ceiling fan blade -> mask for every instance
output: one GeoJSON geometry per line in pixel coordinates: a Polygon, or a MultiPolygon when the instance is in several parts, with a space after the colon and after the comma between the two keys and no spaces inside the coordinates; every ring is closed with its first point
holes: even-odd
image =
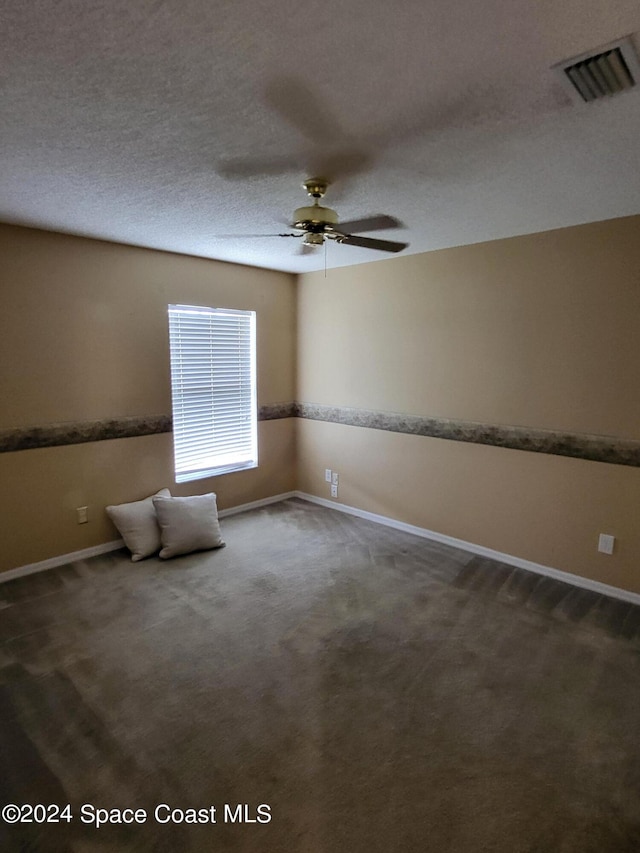
{"type": "Polygon", "coordinates": [[[259,238],[282,237],[302,237],[303,233],[293,233],[249,234],[245,233],[241,234],[237,233],[235,234],[223,234],[213,235],[212,239],[235,239],[248,238],[255,239],[259,238]]]}
{"type": "Polygon", "coordinates": [[[403,223],[391,216],[380,214],[369,217],[345,222],[340,222],[336,228],[341,232],[347,232],[350,234],[353,232],[365,232],[403,227],[403,223]]]}
{"type": "Polygon", "coordinates": [[[363,237],[355,235],[340,235],[336,238],[338,242],[369,249],[375,249],[380,251],[393,252],[399,252],[408,247],[409,244],[363,237]]]}

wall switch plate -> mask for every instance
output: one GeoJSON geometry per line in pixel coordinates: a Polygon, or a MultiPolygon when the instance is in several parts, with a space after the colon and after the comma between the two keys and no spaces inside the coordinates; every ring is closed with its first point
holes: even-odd
{"type": "Polygon", "coordinates": [[[338,485],[339,481],[339,475],[336,471],[332,472],[331,483],[334,485],[338,485]]]}
{"type": "Polygon", "coordinates": [[[336,484],[332,484],[331,487],[331,497],[336,498],[338,497],[338,485],[336,484]]]}
{"type": "Polygon", "coordinates": [[[83,524],[88,522],[88,506],[83,506],[85,507],[80,507],[76,508],[77,518],[77,524],[83,524]]]}
{"type": "Polygon", "coordinates": [[[605,534],[599,534],[598,551],[608,555],[612,555],[614,550],[615,538],[614,536],[605,534]]]}
{"type": "Polygon", "coordinates": [[[332,481],[332,473],[331,469],[326,468],[328,469],[325,469],[325,481],[331,483],[332,481]]]}

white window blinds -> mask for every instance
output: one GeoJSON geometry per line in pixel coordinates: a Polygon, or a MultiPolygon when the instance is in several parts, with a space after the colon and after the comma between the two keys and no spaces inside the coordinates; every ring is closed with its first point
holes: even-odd
{"type": "Polygon", "coordinates": [[[180,305],[169,305],[169,321],[174,448],[176,482],[188,481],[257,465],[257,435],[255,349],[255,312],[180,305]]]}

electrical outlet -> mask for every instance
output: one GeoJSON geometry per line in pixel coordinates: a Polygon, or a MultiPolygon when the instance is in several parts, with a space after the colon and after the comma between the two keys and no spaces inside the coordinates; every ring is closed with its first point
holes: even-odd
{"type": "Polygon", "coordinates": [[[77,518],[77,524],[83,524],[88,522],[88,507],[86,506],[76,508],[77,518]]]}
{"type": "Polygon", "coordinates": [[[332,484],[331,487],[331,497],[336,498],[338,497],[338,485],[336,484],[332,484]]]}
{"type": "Polygon", "coordinates": [[[615,542],[615,537],[611,535],[603,534],[599,534],[598,551],[600,552],[609,555],[613,554],[615,542]]]}
{"type": "Polygon", "coordinates": [[[339,474],[333,470],[332,474],[331,483],[334,485],[338,485],[339,481],[339,474]]]}
{"type": "Polygon", "coordinates": [[[331,469],[326,468],[328,469],[325,469],[325,481],[329,483],[333,482],[332,481],[332,473],[331,469]]]}

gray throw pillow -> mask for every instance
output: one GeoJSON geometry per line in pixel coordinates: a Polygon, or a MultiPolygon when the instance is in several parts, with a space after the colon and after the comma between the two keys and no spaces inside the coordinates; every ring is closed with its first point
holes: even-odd
{"type": "Polygon", "coordinates": [[[138,561],[155,553],[161,548],[161,536],[153,501],[155,497],[162,496],[166,498],[170,497],[170,490],[162,489],[154,495],[139,501],[105,507],[107,514],[118,530],[131,554],[132,561],[138,561]]]}
{"type": "Polygon", "coordinates": [[[154,497],[153,502],[160,527],[162,547],[159,556],[164,559],[197,551],[218,548],[224,546],[219,527],[216,496],[213,492],[205,495],[182,497],[154,497]]]}

